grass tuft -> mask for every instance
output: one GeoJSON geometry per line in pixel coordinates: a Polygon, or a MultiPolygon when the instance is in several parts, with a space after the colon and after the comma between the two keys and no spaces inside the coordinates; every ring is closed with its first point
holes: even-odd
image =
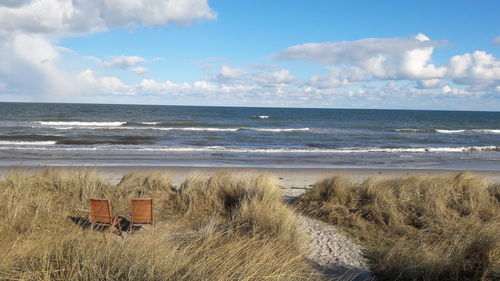
{"type": "Polygon", "coordinates": [[[352,183],[342,177],[335,176],[318,182],[314,187],[299,198],[297,206],[306,213],[335,225],[359,240],[367,248],[372,270],[380,280],[497,280],[500,276],[500,216],[499,185],[490,183],[469,173],[461,173],[455,176],[414,176],[384,180],[370,178],[359,184],[352,183]]]}
{"type": "Polygon", "coordinates": [[[193,176],[186,181],[179,192],[173,190],[167,176],[158,172],[134,173],[125,176],[116,187],[102,180],[94,170],[78,169],[46,169],[32,173],[19,169],[12,172],[0,183],[0,280],[316,280],[318,276],[314,272],[295,243],[299,236],[296,230],[295,220],[296,214],[282,203],[280,191],[273,179],[263,175],[238,178],[228,172],[220,172],[208,178],[193,176]],[[113,204],[113,211],[127,217],[130,197],[150,197],[155,200],[156,212],[165,214],[157,217],[155,229],[146,229],[122,237],[106,232],[84,229],[70,220],[68,216],[88,217],[88,197],[109,198],[113,204]],[[197,216],[196,223],[186,224],[193,215],[197,216]]]}
{"type": "Polygon", "coordinates": [[[220,171],[209,177],[196,173],[189,176],[181,186],[178,192],[170,195],[167,205],[171,207],[169,213],[182,216],[196,222],[208,219],[219,221],[243,233],[250,233],[254,235],[262,235],[282,238],[296,245],[300,242],[300,235],[297,230],[297,215],[292,209],[283,203],[281,191],[275,179],[267,175],[249,175],[241,177],[237,177],[226,171],[220,171]]]}

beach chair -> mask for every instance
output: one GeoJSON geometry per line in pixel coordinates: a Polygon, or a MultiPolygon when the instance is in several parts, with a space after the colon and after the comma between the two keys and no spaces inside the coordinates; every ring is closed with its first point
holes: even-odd
{"type": "Polygon", "coordinates": [[[153,199],[149,198],[145,198],[143,199],[131,199],[131,211],[132,209],[130,228],[129,228],[131,233],[134,229],[134,227],[140,227],[149,225],[154,226],[153,203],[153,199]]]}
{"type": "Polygon", "coordinates": [[[117,216],[112,215],[110,203],[108,199],[89,199],[92,228],[93,230],[95,226],[103,227],[107,227],[113,233],[117,229],[119,235],[121,235],[122,231],[120,223],[121,219],[117,216]]]}

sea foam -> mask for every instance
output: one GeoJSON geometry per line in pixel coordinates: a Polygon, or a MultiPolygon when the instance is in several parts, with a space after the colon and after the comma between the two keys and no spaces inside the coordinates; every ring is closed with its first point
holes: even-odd
{"type": "Polygon", "coordinates": [[[109,151],[133,151],[156,152],[199,152],[242,153],[250,153],[267,154],[288,153],[292,154],[296,153],[305,154],[319,154],[323,153],[336,154],[371,153],[402,153],[406,154],[419,153],[459,153],[488,152],[500,152],[500,146],[480,146],[458,147],[429,147],[407,148],[390,148],[376,147],[354,148],[341,148],[333,149],[311,148],[242,148],[218,146],[190,147],[173,147],[151,146],[121,145],[117,145],[111,146],[107,145],[87,146],[68,146],[64,145],[55,147],[29,147],[29,145],[38,146],[50,144],[55,144],[55,142],[0,142],[0,150],[4,146],[8,146],[9,149],[23,149],[74,151],[86,151],[90,150],[109,151]]]}
{"type": "Polygon", "coordinates": [[[5,145],[12,146],[10,145],[19,146],[39,146],[52,145],[56,144],[56,141],[0,141],[0,145],[5,145]]]}
{"type": "Polygon", "coordinates": [[[146,130],[169,131],[196,131],[219,132],[233,132],[247,130],[262,132],[284,132],[305,131],[309,131],[311,128],[264,128],[250,127],[228,128],[206,127],[146,127],[120,126],[90,125],[86,126],[82,125],[74,126],[61,126],[55,125],[51,128],[59,130],[71,130],[75,129],[80,130],[146,130]]]}
{"type": "Polygon", "coordinates": [[[494,129],[473,129],[465,130],[467,129],[455,130],[440,130],[436,129],[436,132],[441,133],[449,134],[466,133],[472,133],[491,134],[500,134],[500,130],[494,129]]]}
{"type": "Polygon", "coordinates": [[[500,134],[500,129],[457,129],[453,130],[445,129],[420,129],[404,128],[402,129],[396,129],[394,130],[398,132],[409,133],[431,133],[452,134],[500,134]]]}
{"type": "Polygon", "coordinates": [[[36,121],[35,123],[46,126],[86,126],[103,127],[116,126],[120,126],[126,123],[127,122],[89,122],[69,121],[36,121]]]}

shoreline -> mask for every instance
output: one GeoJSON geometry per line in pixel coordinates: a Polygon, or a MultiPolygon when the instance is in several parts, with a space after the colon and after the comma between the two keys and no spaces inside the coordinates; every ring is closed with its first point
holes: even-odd
{"type": "MultiPolygon", "coordinates": [[[[456,174],[464,170],[436,169],[403,169],[337,168],[279,168],[255,167],[251,168],[241,167],[209,167],[187,166],[4,166],[0,168],[0,179],[4,179],[9,170],[19,168],[34,171],[48,167],[76,169],[80,168],[95,169],[105,179],[109,181],[113,184],[117,184],[121,179],[125,175],[132,172],[149,171],[161,171],[167,173],[173,185],[177,187],[183,182],[190,173],[195,172],[209,175],[219,170],[228,170],[241,175],[252,173],[268,173],[277,178],[279,183],[284,190],[285,195],[292,196],[298,195],[318,181],[324,178],[334,175],[342,175],[355,182],[359,182],[371,176],[375,176],[381,178],[388,178],[417,175],[433,175],[456,174]]],[[[482,177],[490,181],[500,183],[500,171],[496,170],[465,170],[482,177]]]]}

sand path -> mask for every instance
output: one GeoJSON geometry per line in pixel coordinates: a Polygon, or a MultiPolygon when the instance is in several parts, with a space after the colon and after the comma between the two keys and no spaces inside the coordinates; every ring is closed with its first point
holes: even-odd
{"type": "Polygon", "coordinates": [[[322,271],[326,279],[337,280],[340,276],[344,280],[371,280],[373,277],[370,271],[366,260],[363,255],[363,248],[351,241],[334,227],[310,217],[302,216],[300,219],[301,226],[309,241],[304,245],[304,250],[309,252],[308,258],[315,266],[318,270],[322,271]]]}

